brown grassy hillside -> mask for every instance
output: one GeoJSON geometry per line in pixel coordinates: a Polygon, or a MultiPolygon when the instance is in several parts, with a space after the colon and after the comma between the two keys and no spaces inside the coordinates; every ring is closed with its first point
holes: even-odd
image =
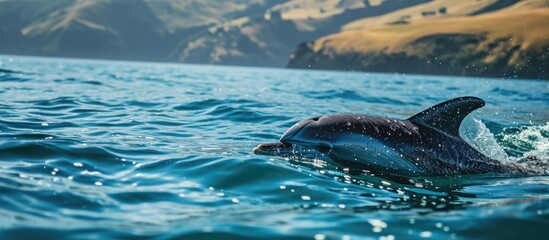
{"type": "Polygon", "coordinates": [[[533,78],[549,79],[549,74],[546,70],[549,64],[549,8],[545,7],[548,1],[522,1],[510,7],[495,12],[473,16],[451,17],[420,21],[406,24],[394,24],[375,26],[357,30],[347,31],[325,37],[311,43],[302,45],[297,49],[289,63],[289,67],[308,67],[326,69],[377,71],[446,74],[533,78]]]}
{"type": "Polygon", "coordinates": [[[457,16],[467,16],[479,11],[481,11],[499,1],[497,0],[461,0],[457,1],[453,0],[437,0],[392,12],[378,17],[366,18],[351,22],[343,26],[342,30],[346,31],[353,30],[358,30],[366,28],[389,24],[410,23],[421,21],[428,21],[436,19],[456,17],[457,16]],[[445,9],[443,13],[440,12],[441,9],[445,9]]]}

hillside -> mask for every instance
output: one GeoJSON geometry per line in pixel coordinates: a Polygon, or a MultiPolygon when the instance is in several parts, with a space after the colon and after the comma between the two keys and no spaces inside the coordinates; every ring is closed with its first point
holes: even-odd
{"type": "MultiPolygon", "coordinates": [[[[453,17],[460,16],[466,16],[473,15],[478,12],[483,12],[495,5],[504,1],[492,0],[462,0],[458,1],[446,0],[437,0],[398,10],[378,17],[364,18],[351,22],[343,26],[342,31],[365,29],[364,28],[389,24],[404,24],[413,22],[453,17]]],[[[505,2],[511,3],[518,2],[515,0],[505,2]]]]}
{"type": "Polygon", "coordinates": [[[162,24],[156,17],[144,1],[133,1],[130,5],[123,1],[77,1],[66,7],[49,13],[46,19],[40,19],[25,27],[20,31],[26,40],[33,41],[32,45],[36,47],[28,49],[48,54],[74,57],[85,56],[95,58],[107,58],[111,59],[122,58],[133,59],[145,57],[155,60],[160,60],[167,50],[162,48],[149,46],[149,42],[164,42],[162,24]],[[142,49],[142,51],[128,51],[131,49],[142,49]],[[141,29],[134,26],[147,26],[141,29]],[[118,14],[124,10],[124,15],[118,14]]]}
{"type": "Polygon", "coordinates": [[[274,6],[263,13],[241,18],[215,25],[206,32],[199,33],[193,38],[186,41],[181,41],[175,51],[178,55],[178,61],[185,62],[211,64],[282,67],[287,64],[288,57],[299,43],[313,40],[326,35],[339,32],[343,25],[361,18],[378,16],[415,5],[429,2],[429,0],[382,0],[374,1],[352,0],[292,0],[274,6]]]}
{"type": "Polygon", "coordinates": [[[162,21],[167,31],[174,32],[179,30],[205,26],[210,26],[232,20],[238,18],[255,14],[258,12],[263,12],[270,7],[287,0],[237,0],[213,1],[191,0],[185,0],[171,1],[165,0],[161,1],[157,0],[145,0],[160,21],[162,21]]]}
{"type": "Polygon", "coordinates": [[[194,0],[163,1],[151,0],[67,0],[45,1],[21,0],[0,0],[0,54],[178,62],[210,64],[326,69],[364,71],[493,76],[498,77],[549,78],[545,70],[547,66],[547,12],[549,0],[293,0],[238,0],[216,1],[194,0]]]}
{"type": "Polygon", "coordinates": [[[0,54],[11,54],[153,61],[172,61],[192,63],[258,66],[283,67],[288,62],[288,57],[299,43],[316,39],[326,35],[339,32],[342,26],[357,19],[379,16],[393,11],[428,2],[431,0],[238,0],[216,1],[192,0],[167,1],[147,0],[68,0],[46,1],[16,0],[0,0],[0,42],[0,54]]]}
{"type": "Polygon", "coordinates": [[[262,11],[281,1],[252,0],[205,1],[193,0],[171,1],[137,0],[80,0],[33,1],[5,0],[0,2],[0,42],[0,54],[12,54],[115,59],[158,61],[176,61],[172,53],[177,43],[207,29],[216,24],[257,11],[262,11]]]}
{"type": "MultiPolygon", "coordinates": [[[[380,19],[366,19],[349,24],[344,27],[347,31],[321,38],[313,42],[301,44],[295,51],[287,67],[343,70],[458,75],[529,78],[536,79],[549,79],[548,67],[549,63],[549,10],[547,1],[524,1],[503,5],[498,9],[477,14],[480,10],[468,11],[474,16],[451,16],[384,24],[373,24],[380,19]]],[[[381,16],[387,21],[391,16],[381,16]]],[[[407,14],[414,12],[408,9],[407,14]]]]}

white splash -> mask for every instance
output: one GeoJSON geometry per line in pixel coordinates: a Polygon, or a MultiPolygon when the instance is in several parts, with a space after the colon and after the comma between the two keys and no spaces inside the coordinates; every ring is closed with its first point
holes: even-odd
{"type": "Polygon", "coordinates": [[[500,161],[505,163],[509,163],[510,161],[509,157],[505,151],[497,142],[494,136],[486,126],[481,120],[474,117],[466,117],[463,121],[460,127],[460,134],[464,140],[472,146],[477,150],[489,157],[500,161]]]}
{"type": "Polygon", "coordinates": [[[466,117],[463,122],[460,128],[460,134],[462,138],[477,150],[490,157],[498,160],[504,163],[512,163],[518,165],[531,172],[544,173],[549,173],[549,121],[545,125],[535,126],[526,126],[505,128],[503,132],[498,135],[501,140],[499,144],[494,136],[482,121],[473,117],[466,117]],[[507,155],[506,150],[522,152],[522,156],[515,157],[507,155]]]}
{"type": "Polygon", "coordinates": [[[525,127],[518,132],[513,134],[507,134],[503,136],[502,141],[507,144],[511,146],[515,146],[518,148],[525,148],[531,150],[525,153],[524,152],[524,157],[533,156],[537,157],[541,159],[549,159],[549,121],[545,125],[537,126],[529,126],[525,127]]]}

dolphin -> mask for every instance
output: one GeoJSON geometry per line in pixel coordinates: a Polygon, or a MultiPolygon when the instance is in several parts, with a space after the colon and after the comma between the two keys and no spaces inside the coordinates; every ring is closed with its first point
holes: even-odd
{"type": "Polygon", "coordinates": [[[336,162],[364,170],[404,176],[440,176],[491,173],[511,173],[524,172],[517,166],[504,164],[498,160],[492,159],[479,152],[460,137],[459,128],[464,118],[473,111],[486,105],[482,99],[470,96],[465,96],[448,100],[428,108],[404,120],[385,117],[359,114],[339,114],[318,116],[300,121],[284,133],[278,142],[261,144],[253,149],[254,154],[281,156],[293,156],[315,152],[336,162]]]}

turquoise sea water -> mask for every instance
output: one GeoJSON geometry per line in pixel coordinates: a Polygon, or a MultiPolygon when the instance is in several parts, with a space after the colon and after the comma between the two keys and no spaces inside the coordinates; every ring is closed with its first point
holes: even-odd
{"type": "Polygon", "coordinates": [[[413,183],[401,183],[355,171],[345,166],[313,159],[288,159],[253,155],[251,149],[259,143],[276,141],[285,130],[301,119],[321,114],[342,112],[365,113],[405,118],[431,105],[453,97],[471,95],[486,99],[487,105],[465,121],[461,134],[483,152],[502,161],[518,161],[526,155],[549,160],[549,81],[537,81],[428,76],[183,65],[0,56],[0,239],[106,239],[110,238],[203,239],[415,239],[537,239],[544,239],[549,233],[549,175],[516,176],[502,175],[480,175],[413,179],[413,183]]]}

